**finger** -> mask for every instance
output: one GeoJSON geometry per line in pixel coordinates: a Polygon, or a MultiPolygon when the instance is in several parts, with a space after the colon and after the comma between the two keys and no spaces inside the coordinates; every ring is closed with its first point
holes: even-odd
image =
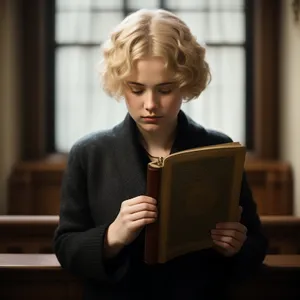
{"type": "Polygon", "coordinates": [[[211,229],[211,234],[216,235],[222,236],[226,236],[231,237],[237,240],[238,241],[242,241],[242,243],[245,239],[245,233],[243,233],[239,231],[233,230],[229,230],[231,229],[225,230],[213,229],[212,231],[211,229]]]}
{"type": "Polygon", "coordinates": [[[146,203],[140,203],[138,204],[134,204],[136,205],[129,206],[124,209],[125,212],[129,214],[133,214],[139,212],[148,211],[152,211],[157,212],[157,206],[152,204],[146,203]]]}
{"type": "Polygon", "coordinates": [[[217,240],[213,240],[213,242],[217,247],[218,250],[224,254],[227,255],[229,254],[230,255],[235,253],[236,252],[234,248],[229,244],[225,242],[222,242],[217,240]]]}
{"type": "Polygon", "coordinates": [[[129,220],[131,221],[135,221],[143,219],[151,218],[156,219],[157,217],[157,213],[153,211],[139,211],[141,212],[137,212],[129,215],[129,220]]]}
{"type": "Polygon", "coordinates": [[[236,230],[242,233],[247,233],[247,228],[242,224],[238,222],[225,222],[223,223],[217,223],[216,225],[216,229],[227,230],[225,229],[236,230]]]}
{"type": "Polygon", "coordinates": [[[213,240],[219,242],[224,244],[222,245],[228,244],[234,249],[239,249],[241,246],[241,242],[231,237],[226,236],[212,235],[213,240]]]}
{"type": "Polygon", "coordinates": [[[146,196],[142,195],[144,196],[139,196],[125,201],[122,203],[126,202],[125,203],[130,206],[135,205],[141,203],[147,203],[151,204],[156,205],[157,203],[156,199],[155,199],[151,197],[146,196]]]}
{"type": "Polygon", "coordinates": [[[157,220],[154,218],[144,218],[142,219],[141,219],[131,222],[129,226],[130,228],[135,229],[140,228],[146,225],[154,223],[157,220]]]}

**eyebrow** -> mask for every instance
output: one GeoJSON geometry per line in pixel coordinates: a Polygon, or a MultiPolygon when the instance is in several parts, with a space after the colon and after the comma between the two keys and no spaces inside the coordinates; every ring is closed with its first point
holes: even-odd
{"type": "MultiPolygon", "coordinates": [[[[137,85],[142,87],[146,86],[144,84],[136,82],[129,81],[128,84],[137,85]]],[[[158,86],[156,87],[161,86],[172,84],[175,82],[162,82],[164,83],[160,83],[154,86],[158,86]]]]}

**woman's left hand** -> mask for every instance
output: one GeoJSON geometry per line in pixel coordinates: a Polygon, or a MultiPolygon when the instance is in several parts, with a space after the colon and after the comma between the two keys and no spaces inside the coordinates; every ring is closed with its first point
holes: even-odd
{"type": "MultiPolygon", "coordinates": [[[[225,256],[232,256],[239,252],[244,243],[247,238],[247,229],[244,225],[239,222],[225,222],[216,224],[216,229],[211,230],[211,235],[214,243],[216,246],[215,248],[225,256]]],[[[240,217],[242,212],[242,208],[240,206],[240,217]]]]}

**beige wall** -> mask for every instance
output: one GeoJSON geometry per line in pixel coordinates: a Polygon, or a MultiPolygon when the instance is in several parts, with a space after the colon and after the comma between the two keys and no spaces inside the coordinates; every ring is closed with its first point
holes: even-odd
{"type": "Polygon", "coordinates": [[[5,214],[6,212],[7,179],[9,175],[12,166],[19,157],[19,149],[18,145],[20,131],[18,127],[19,122],[18,105],[20,93],[18,75],[17,77],[19,65],[17,52],[18,48],[17,19],[16,13],[17,11],[16,6],[19,2],[16,0],[0,0],[0,16],[1,20],[0,31],[0,214],[5,214]]]}
{"type": "Polygon", "coordinates": [[[295,194],[294,209],[295,215],[300,216],[300,15],[298,23],[295,22],[291,4],[291,1],[282,0],[282,4],[283,24],[281,32],[282,45],[281,54],[281,70],[282,74],[281,83],[281,126],[280,130],[281,138],[281,149],[280,147],[281,158],[288,161],[292,164],[294,172],[295,186],[294,190],[295,194]]]}

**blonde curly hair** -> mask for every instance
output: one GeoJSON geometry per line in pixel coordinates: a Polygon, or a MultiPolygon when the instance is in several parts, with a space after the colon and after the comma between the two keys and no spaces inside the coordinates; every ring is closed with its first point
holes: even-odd
{"type": "Polygon", "coordinates": [[[153,10],[141,9],[131,14],[120,23],[111,34],[110,37],[103,47],[102,71],[100,73],[104,90],[111,96],[117,99],[123,96],[123,91],[126,78],[131,74],[137,60],[152,57],[163,57],[166,69],[174,71],[174,79],[181,91],[184,100],[188,101],[198,97],[205,88],[211,79],[211,75],[209,66],[205,59],[205,48],[198,43],[188,27],[182,20],[172,13],[161,9],[153,10]]]}

